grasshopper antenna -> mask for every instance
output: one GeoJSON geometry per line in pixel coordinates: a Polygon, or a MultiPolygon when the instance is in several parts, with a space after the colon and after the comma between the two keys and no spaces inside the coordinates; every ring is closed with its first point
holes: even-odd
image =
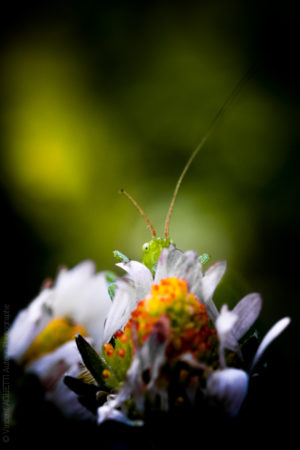
{"type": "Polygon", "coordinates": [[[238,94],[245,83],[251,76],[253,71],[253,67],[251,67],[236,85],[232,92],[227,98],[223,104],[210,124],[206,132],[197,146],[189,158],[180,176],[179,177],[176,185],[174,191],[166,219],[164,233],[166,238],[170,237],[169,236],[169,228],[170,220],[179,189],[184,177],[192,163],[195,158],[202,148],[214,129],[216,125],[224,114],[226,110],[238,94]]]}
{"type": "Polygon", "coordinates": [[[130,194],[129,194],[123,189],[121,189],[120,192],[121,193],[125,195],[136,208],[139,212],[146,222],[151,233],[153,238],[154,238],[157,236],[153,226],[147,216],[137,202],[132,198],[130,194]]]}

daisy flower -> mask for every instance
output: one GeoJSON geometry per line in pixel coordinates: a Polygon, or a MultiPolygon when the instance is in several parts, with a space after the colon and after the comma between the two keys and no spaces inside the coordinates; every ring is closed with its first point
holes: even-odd
{"type": "Polygon", "coordinates": [[[127,272],[127,277],[118,281],[114,299],[104,326],[104,342],[100,364],[101,392],[105,392],[98,410],[98,424],[110,419],[134,425],[143,423],[144,417],[149,408],[169,411],[187,404],[193,407],[200,405],[209,405],[229,416],[236,416],[247,394],[249,380],[260,358],[267,347],[289,324],[290,318],[283,318],[273,326],[259,345],[250,368],[243,367],[243,353],[240,342],[259,316],[263,301],[258,293],[246,295],[231,312],[225,304],[219,312],[213,300],[213,294],[226,269],[226,262],[217,263],[204,272],[198,256],[194,251],[182,252],[172,245],[162,250],[153,279],[151,271],[144,265],[136,261],[128,261],[117,264],[127,272]]]}
{"type": "Polygon", "coordinates": [[[76,377],[82,369],[82,361],[74,340],[75,336],[79,333],[86,337],[99,351],[103,343],[104,321],[111,306],[111,300],[107,290],[106,272],[95,273],[95,267],[92,261],[84,261],[70,270],[62,268],[53,284],[47,282],[38,296],[30,303],[28,307],[19,312],[7,333],[6,348],[6,357],[23,366],[26,373],[35,373],[39,378],[46,392],[46,398],[58,406],[66,415],[77,416],[84,416],[89,415],[86,409],[79,403],[76,395],[65,386],[62,379],[66,371],[76,377]]]}

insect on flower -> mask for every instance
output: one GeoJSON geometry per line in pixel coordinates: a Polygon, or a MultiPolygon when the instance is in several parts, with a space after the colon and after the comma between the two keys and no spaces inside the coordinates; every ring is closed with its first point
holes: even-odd
{"type": "Polygon", "coordinates": [[[77,346],[87,370],[82,373],[79,380],[66,376],[65,383],[75,392],[83,392],[91,378],[98,392],[91,405],[97,409],[98,424],[111,419],[131,425],[143,424],[147,415],[158,409],[162,412],[177,412],[183,407],[198,408],[203,411],[211,407],[233,418],[239,411],[248,390],[248,385],[254,369],[266,348],[290,323],[290,318],[284,318],[272,327],[258,347],[249,370],[248,359],[244,359],[244,345],[242,341],[258,317],[262,306],[262,299],[259,293],[248,294],[239,301],[231,312],[225,304],[219,311],[214,302],[213,295],[226,270],[226,262],[221,260],[204,272],[202,266],[209,258],[207,254],[198,255],[194,250],[183,252],[176,247],[169,234],[170,219],[181,183],[187,171],[225,111],[249,76],[249,71],[237,85],[218,112],[198,146],[191,155],[177,181],[166,218],[163,236],[158,236],[152,224],[140,206],[128,192],[122,189],[121,193],[126,196],[144,218],[153,238],[142,246],[142,262],[131,260],[117,250],[113,254],[118,261],[117,265],[127,273],[126,277],[117,277],[109,283],[109,291],[112,301],[104,325],[102,354],[97,354],[81,336],[77,336],[77,346]]]}

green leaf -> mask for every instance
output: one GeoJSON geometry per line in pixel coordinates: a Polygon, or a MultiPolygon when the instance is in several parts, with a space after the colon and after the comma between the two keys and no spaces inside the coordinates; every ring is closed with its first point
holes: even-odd
{"type": "Polygon", "coordinates": [[[69,389],[70,389],[78,395],[87,396],[94,395],[95,397],[98,390],[99,390],[98,386],[96,386],[93,384],[89,384],[77,378],[70,376],[66,375],[64,378],[64,382],[69,389]]]}
{"type": "Polygon", "coordinates": [[[109,386],[110,388],[112,383],[118,386],[119,380],[115,376],[111,368],[101,356],[94,349],[81,335],[76,335],[76,343],[85,365],[95,379],[98,384],[100,388],[104,390],[108,388],[106,381],[102,374],[104,370],[109,370],[110,374],[109,381],[109,386]]]}

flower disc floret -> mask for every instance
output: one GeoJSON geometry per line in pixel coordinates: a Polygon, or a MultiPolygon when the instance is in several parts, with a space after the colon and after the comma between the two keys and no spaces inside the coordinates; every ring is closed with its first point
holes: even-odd
{"type": "Polygon", "coordinates": [[[191,352],[196,359],[206,362],[208,364],[213,364],[217,358],[217,348],[218,344],[216,331],[207,313],[205,305],[199,302],[193,293],[189,292],[187,281],[174,277],[161,280],[159,284],[154,284],[148,296],[138,303],[136,310],[132,313],[131,318],[125,329],[125,333],[132,335],[133,327],[135,328],[137,336],[138,345],[143,345],[150,335],[154,326],[164,314],[170,320],[171,332],[169,344],[167,348],[167,354],[168,358],[177,357],[186,352],[191,352]]]}

